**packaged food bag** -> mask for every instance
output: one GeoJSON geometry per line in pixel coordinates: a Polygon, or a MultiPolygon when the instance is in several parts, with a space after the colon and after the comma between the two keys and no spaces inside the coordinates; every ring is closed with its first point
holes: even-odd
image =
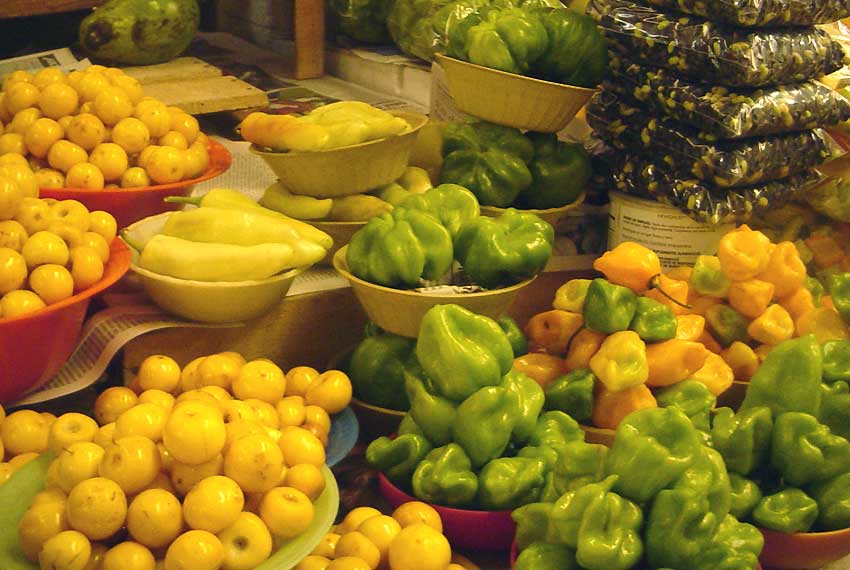
{"type": "Polygon", "coordinates": [[[709,20],[745,27],[765,27],[806,26],[833,22],[850,16],[850,4],[845,0],[669,0],[648,0],[648,3],[665,9],[675,10],[705,18],[709,20]]]}

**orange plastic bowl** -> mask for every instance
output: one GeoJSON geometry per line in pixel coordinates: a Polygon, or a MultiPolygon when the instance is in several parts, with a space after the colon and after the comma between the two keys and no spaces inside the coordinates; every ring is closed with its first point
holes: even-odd
{"type": "Polygon", "coordinates": [[[0,321],[0,403],[6,404],[12,402],[27,392],[38,388],[55,375],[71,355],[77,343],[91,298],[116,282],[128,271],[131,261],[130,249],[117,237],[110,246],[110,257],[106,265],[103,278],[93,286],[69,298],[31,314],[0,321]]]}
{"type": "MultiPolygon", "coordinates": [[[[452,545],[462,550],[479,551],[505,551],[509,549],[515,533],[515,525],[512,519],[510,510],[498,511],[481,511],[461,509],[432,505],[442,519],[444,534],[452,545]]],[[[384,499],[395,509],[405,503],[418,500],[397,487],[385,477],[383,473],[379,473],[379,488],[384,499]]]]}
{"type": "Polygon", "coordinates": [[[144,218],[170,210],[181,209],[183,205],[164,202],[165,198],[171,196],[186,196],[190,194],[194,185],[221,175],[230,167],[232,160],[231,154],[224,146],[210,138],[208,146],[210,162],[208,169],[199,177],[168,184],[135,188],[105,189],[76,189],[72,188],[50,189],[40,189],[40,197],[60,200],[73,199],[82,203],[90,210],[102,210],[110,212],[116,219],[120,229],[144,218]]]}
{"type": "Polygon", "coordinates": [[[768,568],[785,569],[819,569],[850,554],[850,528],[829,532],[800,533],[790,534],[763,529],[759,529],[764,537],[764,547],[759,558],[762,565],[768,568]]]}

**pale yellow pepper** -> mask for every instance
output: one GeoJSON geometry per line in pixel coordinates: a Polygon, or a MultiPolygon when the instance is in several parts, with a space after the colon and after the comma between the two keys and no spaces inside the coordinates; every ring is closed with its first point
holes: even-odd
{"type": "Polygon", "coordinates": [[[775,296],[779,298],[785,297],[791,294],[805,283],[807,272],[806,267],[801,258],[797,249],[791,241],[786,241],[775,245],[766,267],[763,272],[759,274],[758,279],[772,283],[775,287],[775,296]]]}
{"type": "Polygon", "coordinates": [[[560,286],[556,291],[552,308],[581,314],[583,312],[584,302],[591,280],[587,279],[572,279],[560,286]]]}
{"type": "Polygon", "coordinates": [[[590,367],[592,371],[600,381],[610,391],[616,392],[645,383],[648,379],[649,373],[645,343],[634,331],[621,331],[608,336],[594,355],[590,360],[590,367]]]}
{"type": "Polygon", "coordinates": [[[755,231],[745,224],[735,230],[724,235],[719,242],[717,255],[721,264],[721,271],[734,281],[742,281],[756,277],[767,267],[773,246],[768,237],[759,231],[755,231]]]}
{"type": "Polygon", "coordinates": [[[749,324],[747,331],[751,338],[763,344],[776,345],[793,337],[795,330],[795,324],[791,316],[785,308],[778,304],[772,304],[764,312],[749,324]]]}
{"type": "Polygon", "coordinates": [[[740,341],[735,341],[720,354],[733,371],[734,378],[740,380],[749,380],[757,370],[761,360],[750,346],[740,341]]]}
{"type": "Polygon", "coordinates": [[[698,341],[702,335],[705,329],[705,318],[697,314],[677,315],[677,330],[675,338],[688,341],[698,341]]]}

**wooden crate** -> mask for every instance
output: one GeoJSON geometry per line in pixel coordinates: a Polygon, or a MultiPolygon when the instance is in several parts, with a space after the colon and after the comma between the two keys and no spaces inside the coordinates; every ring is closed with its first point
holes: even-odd
{"type": "Polygon", "coordinates": [[[2,0],[0,3],[0,18],[9,18],[35,16],[76,11],[90,8],[102,4],[105,0],[2,0]]]}

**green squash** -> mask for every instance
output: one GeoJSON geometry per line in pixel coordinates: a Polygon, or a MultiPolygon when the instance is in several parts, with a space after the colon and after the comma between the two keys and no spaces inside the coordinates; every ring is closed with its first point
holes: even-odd
{"type": "Polygon", "coordinates": [[[196,0],[109,0],[82,21],[79,30],[80,43],[89,56],[95,60],[128,65],[146,65],[166,62],[176,57],[186,49],[198,30],[200,19],[200,11],[196,0]]]}

